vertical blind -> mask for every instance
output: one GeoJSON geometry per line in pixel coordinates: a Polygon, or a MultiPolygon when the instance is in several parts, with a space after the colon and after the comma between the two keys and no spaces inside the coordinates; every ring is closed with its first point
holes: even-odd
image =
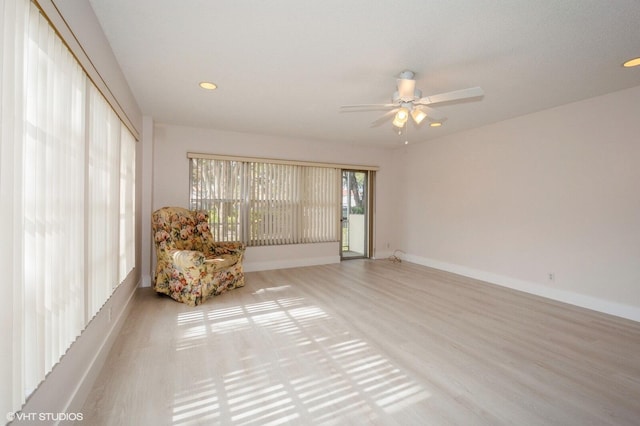
{"type": "Polygon", "coordinates": [[[190,165],[191,172],[190,177],[190,205],[192,210],[205,210],[209,212],[210,228],[216,241],[243,241],[240,231],[241,210],[244,198],[242,185],[243,181],[243,163],[235,161],[209,161],[192,159],[190,165]]]}
{"type": "Polygon", "coordinates": [[[0,40],[2,63],[0,70],[0,223],[3,227],[3,236],[0,240],[0,268],[3,272],[1,287],[6,306],[0,312],[0,335],[5,346],[0,358],[0,413],[15,412],[57,363],[90,320],[134,267],[135,251],[134,229],[135,139],[118,119],[36,5],[28,0],[0,0],[0,40]]]}
{"type": "Polygon", "coordinates": [[[119,197],[119,166],[120,160],[119,143],[121,132],[119,119],[95,87],[89,89],[89,115],[88,193],[89,197],[88,210],[88,263],[92,265],[89,276],[88,308],[90,317],[94,315],[111,293],[114,286],[117,282],[118,270],[118,263],[111,261],[110,256],[118,251],[119,197]]]}
{"type": "Polygon", "coordinates": [[[120,258],[118,262],[119,268],[117,283],[124,281],[127,275],[135,268],[135,182],[136,140],[129,130],[121,123],[120,142],[120,172],[119,229],[119,248],[120,258]]]}
{"type": "Polygon", "coordinates": [[[14,142],[23,141],[15,147],[16,162],[13,166],[22,165],[15,175],[22,188],[15,194],[18,205],[13,206],[21,216],[16,218],[16,228],[23,230],[14,241],[23,249],[18,253],[15,287],[18,298],[15,315],[24,321],[16,336],[24,363],[24,394],[30,393],[59,359],[61,354],[82,328],[83,314],[83,267],[77,267],[76,255],[60,247],[82,247],[83,239],[84,150],[83,145],[84,97],[86,82],[84,74],[69,52],[36,8],[30,7],[25,36],[26,47],[23,79],[18,75],[25,93],[22,111],[15,111],[16,116],[23,114],[21,129],[17,127],[14,142]]]}
{"type": "Polygon", "coordinates": [[[251,246],[276,245],[338,241],[340,197],[340,171],[336,168],[289,164],[270,163],[266,161],[240,161],[204,158],[191,158],[190,191],[190,208],[208,211],[213,235],[217,241],[241,241],[251,246]]]}

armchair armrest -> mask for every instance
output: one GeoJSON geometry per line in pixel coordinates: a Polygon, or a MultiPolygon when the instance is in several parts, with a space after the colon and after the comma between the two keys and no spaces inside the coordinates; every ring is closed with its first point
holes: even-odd
{"type": "Polygon", "coordinates": [[[210,253],[213,256],[220,256],[226,254],[237,256],[241,256],[245,253],[246,247],[244,243],[238,242],[215,242],[209,245],[210,253]]]}

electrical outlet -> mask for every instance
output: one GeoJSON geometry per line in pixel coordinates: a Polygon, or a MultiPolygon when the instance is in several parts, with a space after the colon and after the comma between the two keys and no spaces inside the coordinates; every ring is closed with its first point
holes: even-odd
{"type": "Polygon", "coordinates": [[[555,281],[555,274],[553,273],[548,273],[548,280],[551,282],[555,281]]]}

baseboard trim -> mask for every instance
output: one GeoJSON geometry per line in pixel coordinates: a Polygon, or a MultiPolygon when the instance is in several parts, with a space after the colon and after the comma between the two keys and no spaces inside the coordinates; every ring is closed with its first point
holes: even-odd
{"type": "Polygon", "coordinates": [[[337,255],[335,256],[331,256],[296,259],[289,259],[273,261],[253,262],[244,262],[243,267],[245,272],[252,272],[269,270],[294,268],[295,267],[314,266],[328,264],[339,263],[341,258],[337,255]]]}
{"type": "Polygon", "coordinates": [[[510,277],[462,266],[413,255],[403,255],[402,258],[406,261],[468,277],[505,287],[565,303],[635,321],[640,323],[640,307],[633,306],[605,300],[582,294],[569,291],[551,288],[543,285],[510,277]]]}
{"type": "MultiPolygon", "coordinates": [[[[116,317],[111,320],[112,327],[108,331],[84,373],[75,391],[71,397],[66,412],[80,412],[88,395],[92,388],[105,363],[109,353],[124,324],[126,319],[133,308],[133,301],[137,289],[141,283],[139,280],[135,285],[131,285],[120,310],[116,312],[116,317]]],[[[110,307],[109,303],[104,307],[110,307]]]]}
{"type": "MultiPolygon", "coordinates": [[[[27,413],[80,413],[87,397],[106,360],[108,354],[133,305],[132,300],[141,281],[132,279],[120,285],[109,299],[63,356],[24,404],[20,411],[27,413]]],[[[54,424],[54,422],[43,421],[37,424],[54,424]]],[[[58,424],[74,424],[74,422],[63,421],[58,424]]]]}

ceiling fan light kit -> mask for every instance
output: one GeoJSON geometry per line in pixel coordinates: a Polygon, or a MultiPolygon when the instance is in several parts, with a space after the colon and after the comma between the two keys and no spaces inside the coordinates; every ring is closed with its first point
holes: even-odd
{"type": "Polygon", "coordinates": [[[414,121],[419,125],[427,116],[428,115],[421,110],[417,108],[415,108],[411,111],[411,115],[414,121]]]}
{"type": "Polygon", "coordinates": [[[404,126],[408,119],[408,109],[403,107],[397,111],[397,112],[392,123],[395,126],[400,128],[404,126]]]}
{"type": "Polygon", "coordinates": [[[397,85],[397,89],[393,94],[391,103],[385,104],[369,104],[347,105],[342,106],[341,108],[392,108],[386,115],[382,117],[384,119],[388,115],[395,113],[392,123],[393,126],[401,130],[407,124],[409,114],[418,126],[427,118],[429,118],[431,127],[437,127],[442,125],[442,123],[446,118],[436,110],[428,106],[429,105],[446,102],[478,98],[484,95],[483,90],[479,87],[475,87],[449,92],[423,97],[421,91],[415,88],[415,73],[409,70],[405,70],[400,73],[396,81],[397,85]]]}

